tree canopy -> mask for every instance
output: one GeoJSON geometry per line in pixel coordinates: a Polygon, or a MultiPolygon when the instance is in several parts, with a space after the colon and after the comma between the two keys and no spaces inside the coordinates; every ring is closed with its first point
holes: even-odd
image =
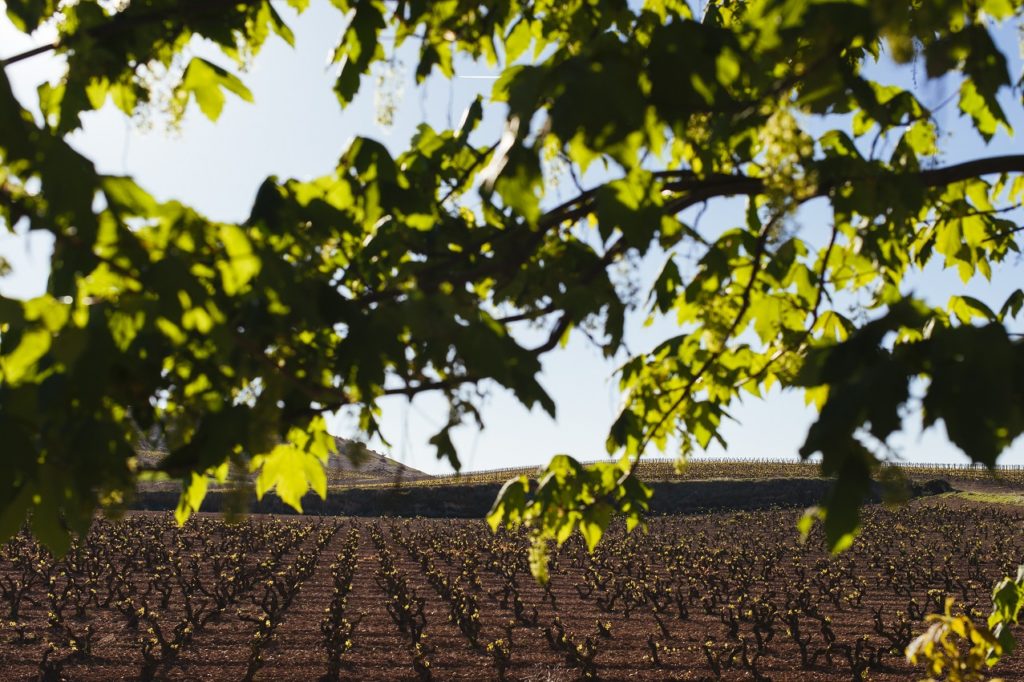
{"type": "MultiPolygon", "coordinates": [[[[884,0],[711,0],[699,11],[684,0],[331,0],[348,22],[330,59],[338,67],[335,91],[342,107],[367,85],[369,70],[407,43],[416,47],[415,77],[452,76],[456,59],[478,59],[500,70],[491,95],[505,121],[496,140],[480,135],[481,100],[449,131],[421,125],[405,152],[394,155],[373,139],[358,138],[341,154],[334,173],[308,181],[267,178],[244,222],[216,222],[178,201],[159,202],[129,177],[105,175],[66,141],[85,113],[111,102],[128,116],[152,104],[163,89],[176,116],[192,104],[215,120],[229,97],[253,99],[239,72],[271,37],[296,39],[270,0],[134,0],[123,2],[7,0],[7,16],[26,34],[47,23],[58,30],[55,42],[6,59],[0,72],[0,220],[10,229],[46,230],[55,242],[46,294],[30,300],[0,299],[0,435],[5,453],[0,481],[0,536],[8,537],[30,516],[34,532],[56,550],[88,526],[96,508],[121,506],[142,477],[182,479],[181,517],[198,508],[210,479],[224,479],[229,462],[255,473],[259,495],[271,489],[295,507],[310,489],[325,495],[324,463],[334,447],[323,415],[342,409],[357,410],[364,436],[376,433],[382,398],[438,392],[450,403],[450,420],[430,442],[457,467],[451,429],[479,417],[477,385],[503,386],[524,404],[555,413],[555,404],[538,381],[542,358],[580,328],[612,358],[623,352],[623,323],[630,310],[676,321],[676,334],[623,362],[617,374],[625,405],[608,431],[608,461],[587,466],[568,456],[554,457],[538,482],[510,480],[493,506],[492,525],[527,523],[535,536],[535,571],[543,576],[546,539],[563,540],[578,528],[593,546],[616,513],[638,524],[650,492],[634,475],[638,458],[651,449],[702,447],[717,439],[731,403],[777,385],[803,391],[821,410],[799,454],[821,457],[823,474],[837,478],[832,494],[802,525],[821,518],[831,547],[841,549],[855,537],[858,505],[887,460],[887,440],[901,429],[906,406],[920,403],[926,425],[939,423],[969,459],[990,467],[1024,428],[1024,346],[1009,326],[1024,304],[1024,291],[994,303],[963,294],[938,307],[910,292],[906,279],[929,264],[955,270],[966,283],[1018,262],[1024,157],[984,143],[985,156],[949,163],[936,109],[954,106],[986,143],[1011,130],[1006,107],[1022,107],[1020,74],[1011,74],[1000,33],[1021,26],[1020,0],[943,0],[901,3],[884,0]],[[38,89],[38,118],[13,95],[5,67],[51,51],[65,58],[64,77],[38,89]],[[916,78],[953,84],[952,98],[931,109],[911,89],[885,79],[881,62],[913,69],[916,78]],[[140,430],[165,437],[170,452],[152,471],[140,465],[135,449],[140,430]],[[737,225],[701,223],[699,207],[739,199],[747,208],[737,225]],[[653,286],[637,292],[636,257],[654,255],[665,263],[653,286]],[[568,170],[572,197],[556,205],[549,192],[553,162],[568,170]],[[188,56],[187,46],[202,39],[221,49],[223,60],[188,56]],[[524,342],[523,326],[544,330],[541,343],[524,342]],[[805,204],[825,217],[808,224],[805,204]]],[[[306,9],[309,0],[287,0],[294,13],[306,9]]]]}

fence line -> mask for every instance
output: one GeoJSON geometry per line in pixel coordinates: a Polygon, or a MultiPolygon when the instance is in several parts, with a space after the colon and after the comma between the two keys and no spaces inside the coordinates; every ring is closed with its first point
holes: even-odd
{"type": "MultiPolygon", "coordinates": [[[[771,464],[795,466],[817,466],[819,462],[794,459],[720,457],[718,458],[704,458],[687,460],[686,466],[698,466],[702,464],[771,464]]],[[[934,463],[912,462],[890,462],[889,465],[905,469],[960,471],[976,470],[983,471],[986,467],[973,463],[934,463]]],[[[433,479],[456,479],[531,472],[540,469],[542,464],[535,467],[527,466],[498,468],[454,474],[449,474],[434,476],[433,479]]],[[[666,457],[643,457],[640,465],[675,465],[677,459],[666,457]]],[[[994,471],[1024,471],[1024,465],[1011,464],[1009,465],[995,465],[994,471]]],[[[581,464],[591,464],[605,460],[582,461],[581,464]]]]}

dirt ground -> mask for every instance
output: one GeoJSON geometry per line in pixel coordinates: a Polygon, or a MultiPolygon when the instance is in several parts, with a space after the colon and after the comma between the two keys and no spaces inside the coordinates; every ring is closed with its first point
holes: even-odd
{"type": "MultiPolygon", "coordinates": [[[[960,495],[916,501],[899,513],[871,510],[863,539],[842,558],[830,559],[813,539],[803,546],[796,538],[794,511],[730,512],[654,519],[647,534],[613,535],[598,562],[572,541],[559,554],[548,591],[530,579],[523,561],[516,578],[517,590],[533,623],[518,619],[502,594],[509,580],[502,574],[501,551],[524,552],[512,539],[503,549],[479,521],[329,520],[340,528],[318,552],[315,566],[280,619],[255,680],[318,680],[325,674],[327,656],[320,626],[333,591],[330,564],[343,555],[351,527],[358,531],[357,563],[344,611],[356,624],[340,677],[370,682],[427,679],[413,664],[418,648],[387,611],[391,596],[381,579],[382,551],[370,536],[375,527],[408,587],[422,602],[426,625],[420,646],[433,680],[498,680],[494,657],[485,644],[500,639],[512,640],[506,680],[551,681],[584,679],[587,671],[551,641],[564,629],[573,644],[597,646],[593,661],[599,680],[856,680],[843,646],[852,651],[859,641],[879,654],[862,679],[904,681],[918,674],[897,652],[889,652],[874,623],[878,612],[885,623],[914,600],[923,608],[958,579],[957,605],[984,612],[991,584],[1024,549],[1020,538],[993,544],[995,535],[1020,523],[1018,509],[1005,505],[977,504],[960,495]],[[459,581],[479,605],[480,634],[474,646],[450,617],[454,609],[429,580],[424,565],[459,581]],[[802,666],[800,652],[781,620],[787,601],[805,587],[839,645],[825,652],[829,637],[813,618],[799,617],[816,660],[802,666]],[[734,603],[739,614],[753,604],[772,604],[780,610],[771,635],[752,668],[742,664],[738,641],[755,653],[750,622],[740,615],[739,638],[731,637],[726,615],[734,603]],[[673,607],[660,609],[644,602],[643,590],[685,589],[688,584],[719,595],[715,604],[694,600],[685,619],[673,607]],[[735,653],[722,656],[717,674],[706,652],[709,644],[735,653]],[[624,586],[619,603],[600,603],[617,579],[624,586]],[[830,573],[843,575],[829,599],[822,586],[830,573]],[[598,575],[611,576],[610,582],[591,593],[598,575]],[[912,586],[899,586],[900,575],[912,576],[912,586]],[[475,553],[478,563],[467,570],[466,557],[475,553]],[[931,562],[915,575],[913,565],[931,562]]],[[[48,600],[39,587],[19,615],[21,633],[9,623],[0,630],[0,677],[4,679],[132,680],[141,676],[140,641],[148,636],[145,620],[134,630],[117,608],[90,607],[69,622],[72,631],[92,628],[92,646],[88,656],[69,654],[64,631],[47,624],[48,600]],[[50,641],[64,664],[45,670],[39,663],[50,641]]],[[[192,639],[155,668],[154,679],[243,680],[255,627],[235,612],[254,609],[259,588],[197,631],[192,639]]],[[[183,599],[176,592],[157,618],[166,630],[181,616],[183,599]]],[[[312,535],[282,557],[273,575],[280,575],[301,551],[314,552],[312,535]]],[[[1005,680],[1024,679],[1020,657],[1012,657],[996,670],[1005,680]]],[[[134,580],[139,596],[145,591],[144,567],[138,565],[134,580]]],[[[8,562],[1,565],[0,579],[16,579],[17,573],[8,562]]],[[[58,572],[51,589],[61,589],[69,578],[58,572]]],[[[214,578],[203,565],[204,580],[214,578]]]]}

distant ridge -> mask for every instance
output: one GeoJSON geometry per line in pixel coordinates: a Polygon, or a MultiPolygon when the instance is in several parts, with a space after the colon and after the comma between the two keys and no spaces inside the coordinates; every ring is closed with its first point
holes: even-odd
{"type": "Polygon", "coordinates": [[[364,443],[342,438],[335,438],[338,450],[337,454],[330,458],[327,469],[329,485],[348,483],[377,482],[381,483],[414,481],[433,478],[428,474],[410,467],[392,458],[370,449],[364,443]]]}
{"type": "MultiPolygon", "coordinates": [[[[748,480],[783,478],[820,478],[819,462],[788,458],[770,458],[710,457],[690,459],[680,470],[677,458],[643,457],[636,472],[639,478],[648,483],[719,479],[748,480]]],[[[888,464],[902,471],[910,480],[921,482],[934,478],[945,478],[961,481],[992,481],[1007,484],[1024,485],[1024,464],[998,465],[991,470],[968,463],[932,463],[898,462],[888,464]]],[[[409,479],[414,485],[423,486],[466,485],[500,483],[517,476],[535,477],[541,470],[540,465],[475,471],[449,475],[427,476],[420,479],[409,479]]],[[[582,465],[594,462],[583,461],[582,465]]]]}
{"type": "MultiPolygon", "coordinates": [[[[336,437],[337,452],[330,457],[326,469],[329,486],[380,484],[399,484],[409,482],[421,481],[432,478],[430,475],[406,465],[383,454],[370,449],[364,444],[357,441],[336,437]]],[[[142,449],[137,453],[141,466],[148,469],[156,468],[167,453],[163,448],[142,449]]],[[[138,487],[140,491],[149,491],[179,489],[180,485],[177,481],[141,482],[138,487]]],[[[211,488],[220,487],[211,483],[211,488]]]]}

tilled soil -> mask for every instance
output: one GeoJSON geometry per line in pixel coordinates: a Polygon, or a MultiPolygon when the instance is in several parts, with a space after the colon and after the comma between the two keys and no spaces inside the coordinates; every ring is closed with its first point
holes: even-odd
{"type": "MultiPolygon", "coordinates": [[[[817,537],[797,542],[794,510],[729,513],[653,519],[647,535],[614,529],[593,557],[574,539],[557,553],[548,590],[530,579],[521,536],[492,536],[480,522],[433,520],[322,520],[319,529],[339,528],[319,549],[312,531],[274,563],[267,548],[252,549],[247,571],[263,560],[274,564],[259,582],[199,628],[176,649],[151,654],[158,660],[147,668],[142,651],[150,623],[158,623],[168,638],[185,611],[181,585],[176,585],[162,607],[158,589],[145,594],[149,571],[167,571],[167,563],[133,549],[133,604],[147,603],[151,611],[134,625],[123,607],[89,605],[54,626],[45,585],[34,586],[16,619],[0,629],[0,677],[4,680],[56,679],[85,680],[158,679],[205,680],[318,680],[326,674],[327,658],[321,625],[335,589],[331,566],[344,552],[351,527],[358,531],[357,559],[343,613],[355,626],[340,678],[368,681],[500,679],[493,642],[510,642],[506,680],[577,680],[591,673],[604,680],[854,680],[904,680],[924,677],[881,632],[895,632],[897,613],[912,608],[933,612],[948,593],[955,598],[954,609],[975,610],[978,623],[988,611],[991,585],[1024,551],[1012,529],[1021,523],[1016,510],[965,505],[947,508],[938,499],[894,513],[873,509],[860,542],[839,558],[829,558],[817,537]],[[315,565],[278,616],[259,666],[250,665],[258,606],[267,581],[285,575],[302,553],[315,555],[315,565]],[[396,572],[421,606],[426,624],[419,645],[392,615],[395,601],[381,578],[383,552],[394,558],[396,572]],[[451,580],[455,594],[469,594],[479,609],[479,632],[470,637],[457,626],[452,599],[428,579],[428,569],[451,580]],[[805,643],[806,663],[785,618],[802,593],[806,604],[795,618],[805,643]],[[88,625],[91,631],[89,652],[74,651],[68,633],[81,635],[88,625]],[[759,605],[776,612],[757,633],[751,609],[759,605]],[[570,651],[594,650],[592,670],[570,651]],[[517,594],[525,607],[518,616],[511,602],[517,594]],[[676,601],[673,590],[688,593],[676,601]]],[[[11,545],[0,564],[0,582],[7,585],[0,608],[9,610],[9,590],[24,572],[10,561],[11,545]]],[[[235,532],[218,521],[207,519],[180,532],[218,536],[235,532]]],[[[1005,680],[1024,679],[1020,656],[1011,656],[995,670],[1005,680]]],[[[214,582],[212,556],[199,556],[195,573],[205,586],[214,582]]],[[[55,569],[48,590],[62,592],[72,576],[55,569]]],[[[140,515],[125,522],[163,524],[166,519],[140,515]]],[[[912,619],[914,636],[924,630],[919,615],[912,619]]],[[[198,550],[178,546],[178,560],[198,550]]],[[[103,579],[92,583],[104,602],[103,579]]],[[[109,547],[114,563],[125,547],[109,547]]],[[[296,527],[317,523],[291,520],[296,527]]]]}

